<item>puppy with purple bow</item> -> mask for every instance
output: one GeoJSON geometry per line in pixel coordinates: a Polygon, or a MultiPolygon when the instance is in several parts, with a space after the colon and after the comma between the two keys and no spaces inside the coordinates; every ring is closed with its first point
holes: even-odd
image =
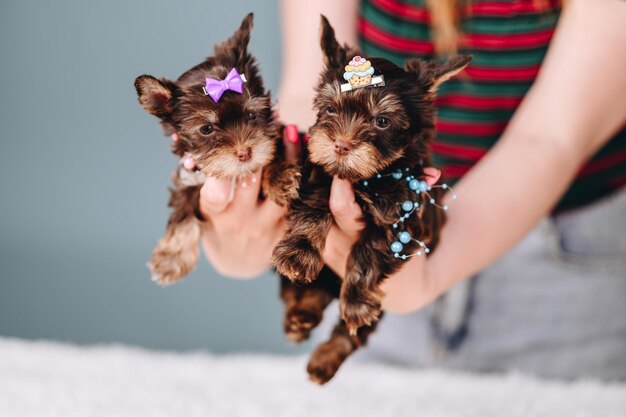
{"type": "Polygon", "coordinates": [[[232,192],[237,185],[245,186],[251,181],[257,181],[257,173],[262,169],[260,199],[269,198],[283,207],[298,195],[300,172],[299,164],[285,160],[284,156],[281,126],[273,113],[270,93],[265,88],[254,57],[248,51],[253,15],[248,14],[232,37],[214,47],[214,54],[181,75],[176,81],[145,75],[136,78],[135,85],[140,103],[146,111],[160,119],[164,132],[176,138],[170,150],[183,160],[174,174],[169,205],[172,209],[164,236],[158,243],[148,264],[154,281],[162,285],[173,284],[191,272],[198,262],[201,235],[210,225],[202,215],[199,208],[200,191],[206,177],[231,178],[232,192]]]}

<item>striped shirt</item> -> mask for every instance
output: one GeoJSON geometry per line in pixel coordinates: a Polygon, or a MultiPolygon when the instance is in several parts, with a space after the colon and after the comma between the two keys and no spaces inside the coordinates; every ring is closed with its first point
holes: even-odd
{"type": "MultiPolygon", "coordinates": [[[[460,23],[461,33],[459,53],[473,55],[473,60],[462,76],[449,81],[439,88],[437,102],[437,138],[433,146],[437,166],[441,168],[448,181],[456,181],[470,169],[493,145],[501,135],[520,102],[534,81],[553,34],[561,10],[556,4],[546,10],[538,11],[531,0],[472,0],[468,12],[460,23]]],[[[402,66],[407,58],[434,59],[434,49],[431,41],[430,16],[424,0],[362,0],[359,23],[361,49],[365,56],[383,57],[402,66]]],[[[555,209],[559,211],[584,205],[608,194],[626,184],[626,128],[600,150],[582,169],[555,209]]]]}

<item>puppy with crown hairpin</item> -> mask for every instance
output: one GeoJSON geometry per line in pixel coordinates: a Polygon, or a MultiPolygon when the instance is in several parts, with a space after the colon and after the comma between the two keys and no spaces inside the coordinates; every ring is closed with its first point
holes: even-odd
{"type": "Polygon", "coordinates": [[[329,381],[347,356],[366,342],[382,313],[380,283],[402,265],[404,260],[412,256],[425,256],[435,248],[447,208],[438,204],[447,184],[434,185],[438,178],[427,175],[432,169],[430,145],[434,137],[434,98],[437,87],[467,66],[472,57],[462,56],[453,58],[443,65],[419,60],[408,61],[403,69],[382,58],[365,59],[355,50],[336,41],[334,30],[322,15],[321,44],[325,67],[321,75],[314,104],[317,115],[316,123],[309,129],[308,161],[303,170],[299,198],[290,205],[290,226],[285,237],[274,249],[273,256],[277,271],[297,283],[318,283],[316,297],[325,303],[300,301],[302,317],[307,309],[318,319],[331,299],[340,296],[341,320],[334,329],[331,338],[314,352],[308,367],[311,378],[320,383],[329,381]],[[333,177],[349,180],[353,186],[357,202],[363,211],[365,227],[349,256],[343,281],[332,286],[333,276],[324,265],[322,256],[327,236],[333,221],[329,206],[330,187],[333,177]],[[326,291],[326,298],[319,295],[326,291]]]}
{"type": "Polygon", "coordinates": [[[226,41],[215,46],[214,55],[182,74],[176,81],[144,75],[137,78],[135,84],[140,104],[151,114],[159,118],[166,134],[173,135],[172,151],[183,160],[174,175],[169,204],[172,210],[164,237],[158,242],[149,265],[154,280],[161,285],[173,284],[195,269],[199,256],[199,244],[202,232],[199,205],[200,190],[206,176],[233,178],[232,186],[256,180],[255,172],[262,169],[261,190],[262,198],[268,198],[284,206],[297,196],[300,174],[300,165],[284,160],[280,125],[273,115],[270,93],[265,90],[255,59],[248,51],[253,15],[249,14],[244,18],[239,29],[226,41]]]}

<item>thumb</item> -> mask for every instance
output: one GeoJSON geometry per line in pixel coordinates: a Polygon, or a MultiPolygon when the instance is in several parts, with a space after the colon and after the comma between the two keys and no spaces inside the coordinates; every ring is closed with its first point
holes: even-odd
{"type": "Polygon", "coordinates": [[[337,225],[343,232],[356,234],[364,228],[362,220],[363,213],[356,201],[352,185],[349,181],[335,177],[332,182],[329,202],[329,206],[337,225]]]}

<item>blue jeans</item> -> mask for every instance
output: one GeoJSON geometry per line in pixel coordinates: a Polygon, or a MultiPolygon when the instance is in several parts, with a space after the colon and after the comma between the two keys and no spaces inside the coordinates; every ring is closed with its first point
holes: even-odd
{"type": "Polygon", "coordinates": [[[515,370],[550,378],[574,378],[585,377],[626,380],[626,189],[608,198],[584,208],[545,220],[504,257],[472,279],[462,283],[432,305],[410,315],[386,315],[367,346],[355,354],[354,360],[381,361],[405,366],[446,368],[480,372],[503,372],[515,370]]]}

